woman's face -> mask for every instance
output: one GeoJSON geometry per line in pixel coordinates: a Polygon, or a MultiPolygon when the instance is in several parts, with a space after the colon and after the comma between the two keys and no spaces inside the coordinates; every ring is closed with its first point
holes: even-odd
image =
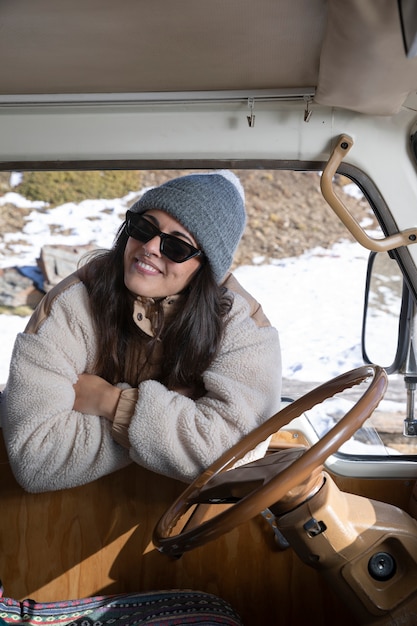
{"type": "MultiPolygon", "coordinates": [[[[145,244],[131,237],[128,238],[124,254],[124,281],[128,290],[134,294],[146,297],[159,298],[179,293],[188,285],[200,267],[202,257],[194,257],[182,263],[173,262],[160,252],[161,238],[156,236],[145,244]]],[[[153,209],[146,211],[143,215],[162,232],[172,235],[198,248],[194,238],[178,221],[162,210],[153,209]]]]}

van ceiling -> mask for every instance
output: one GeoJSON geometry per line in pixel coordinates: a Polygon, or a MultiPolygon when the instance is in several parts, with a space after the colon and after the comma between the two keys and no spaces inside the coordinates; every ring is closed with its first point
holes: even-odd
{"type": "Polygon", "coordinates": [[[417,58],[408,59],[404,48],[398,3],[393,0],[268,0],[148,0],[2,0],[0,7],[0,103],[52,100],[54,95],[97,94],[142,94],[151,101],[155,93],[189,94],[210,91],[214,96],[226,91],[244,91],[249,98],[254,90],[310,90],[317,103],[368,113],[388,115],[397,112],[409,93],[417,88],[417,58]]]}

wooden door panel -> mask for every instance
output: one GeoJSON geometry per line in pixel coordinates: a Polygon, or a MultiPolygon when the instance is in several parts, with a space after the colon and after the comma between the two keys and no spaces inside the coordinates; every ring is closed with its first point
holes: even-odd
{"type": "MultiPolygon", "coordinates": [[[[1,440],[0,459],[0,573],[6,596],[22,599],[30,597],[42,602],[104,594],[157,589],[188,588],[210,592],[229,600],[244,619],[245,626],[258,626],[262,623],[302,626],[313,614],[318,624],[334,624],[335,615],[339,626],[354,625],[355,621],[317,572],[303,564],[291,549],[281,551],[276,545],[271,528],[260,515],[219,539],[173,560],[155,550],[151,541],[153,528],[160,516],[183,488],[182,483],[151,473],[136,465],[79,488],[42,494],[28,494],[18,486],[11,473],[4,447],[1,440]]],[[[363,489],[393,497],[396,505],[405,507],[412,487],[402,481],[363,481],[363,489]]],[[[361,481],[339,480],[356,493],[361,492],[361,481]]]]}

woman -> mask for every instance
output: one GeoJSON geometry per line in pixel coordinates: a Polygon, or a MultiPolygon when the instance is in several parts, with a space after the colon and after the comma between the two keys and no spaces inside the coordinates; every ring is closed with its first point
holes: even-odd
{"type": "Polygon", "coordinates": [[[80,485],[116,470],[133,461],[156,472],[189,482],[238,440],[278,410],[280,398],[281,367],[278,335],[263,314],[260,307],[228,272],[245,225],[244,195],[239,180],[229,171],[179,177],[147,192],[132,206],[111,250],[99,253],[45,296],[24,332],[16,340],[2,406],[2,423],[10,462],[17,480],[28,491],[38,492],[80,485]]]}

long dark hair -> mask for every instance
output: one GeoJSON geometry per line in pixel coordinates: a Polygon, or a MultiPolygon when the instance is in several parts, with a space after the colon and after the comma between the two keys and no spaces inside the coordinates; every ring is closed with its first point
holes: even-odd
{"type": "MultiPolygon", "coordinates": [[[[217,355],[224,329],[226,314],[230,311],[232,300],[229,292],[215,281],[208,262],[203,262],[200,269],[185,290],[178,313],[165,323],[161,304],[158,317],[159,321],[153,338],[148,337],[136,325],[133,320],[134,297],[124,285],[124,252],[128,238],[124,223],[117,234],[113,248],[95,253],[78,272],[88,291],[92,316],[97,338],[97,356],[95,367],[96,373],[112,383],[127,382],[132,385],[136,385],[140,376],[136,374],[126,381],[126,359],[137,347],[136,353],[144,355],[145,360],[150,358],[158,342],[163,344],[163,358],[160,369],[159,380],[170,388],[198,383],[203,373],[217,355]]],[[[138,371],[144,364],[137,363],[138,371]]]]}

